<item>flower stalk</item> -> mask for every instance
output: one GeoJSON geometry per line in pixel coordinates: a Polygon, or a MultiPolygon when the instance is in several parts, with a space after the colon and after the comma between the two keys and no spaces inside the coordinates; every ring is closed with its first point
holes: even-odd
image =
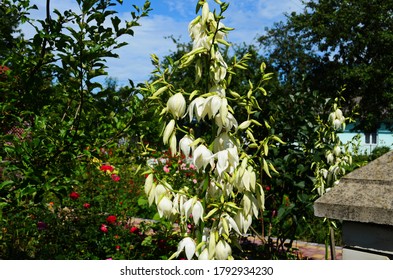
{"type": "MultiPolygon", "coordinates": [[[[159,178],[153,167],[148,173],[145,185],[145,192],[149,199],[149,204],[155,204],[161,217],[178,222],[183,238],[178,246],[178,250],[171,258],[179,257],[183,252],[188,259],[232,259],[232,247],[242,235],[246,234],[254,218],[258,218],[264,210],[264,195],[258,167],[255,159],[264,158],[267,154],[248,154],[244,151],[251,148],[244,143],[244,135],[254,144],[254,151],[266,151],[269,139],[257,140],[253,134],[254,127],[262,124],[252,119],[252,114],[260,109],[254,93],[262,88],[261,84],[255,87],[250,83],[250,90],[244,94],[234,93],[230,88],[231,74],[238,70],[245,70],[250,56],[246,55],[239,62],[235,61],[232,65],[226,62],[220,50],[230,44],[225,40],[231,28],[226,27],[222,22],[224,12],[229,4],[219,1],[215,1],[220,7],[220,13],[213,13],[207,0],[199,0],[197,4],[197,11],[202,13],[189,23],[188,31],[193,42],[193,49],[176,62],[180,66],[172,69],[178,70],[195,65],[196,85],[205,77],[203,84],[204,90],[189,88],[176,89],[176,84],[167,85],[165,75],[169,70],[155,70],[163,75],[157,81],[158,90],[152,93],[152,99],[157,100],[159,104],[166,104],[161,115],[166,122],[162,137],[164,144],[169,146],[172,156],[182,155],[193,164],[199,177],[198,183],[191,186],[178,183],[170,176],[159,178]],[[243,108],[247,115],[240,123],[235,117],[236,113],[233,108],[243,108]],[[196,137],[193,132],[196,124],[207,127],[206,132],[196,137]],[[178,140],[177,130],[187,133],[178,140]],[[170,95],[165,103],[163,91],[170,95]],[[231,98],[226,98],[229,91],[231,98]]],[[[274,170],[273,165],[267,165],[264,171],[274,170]]],[[[267,74],[262,74],[261,81],[268,80],[267,74]]]]}

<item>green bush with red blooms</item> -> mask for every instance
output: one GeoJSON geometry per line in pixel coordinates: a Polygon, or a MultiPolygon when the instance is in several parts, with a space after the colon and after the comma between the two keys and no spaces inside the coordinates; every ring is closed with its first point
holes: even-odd
{"type": "Polygon", "coordinates": [[[127,259],[165,259],[175,252],[179,240],[172,224],[150,219],[155,216],[156,210],[148,206],[144,199],[143,189],[144,175],[140,173],[135,173],[137,166],[130,164],[120,164],[120,159],[103,155],[106,162],[93,158],[87,168],[86,172],[80,180],[83,184],[74,186],[68,196],[61,198],[50,195],[44,199],[41,205],[13,215],[13,219],[4,219],[0,244],[0,259],[127,259]],[[109,164],[118,160],[119,164],[109,164]]]}

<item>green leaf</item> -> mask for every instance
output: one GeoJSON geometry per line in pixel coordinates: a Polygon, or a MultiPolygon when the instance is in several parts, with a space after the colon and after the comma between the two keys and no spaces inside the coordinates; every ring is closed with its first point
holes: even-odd
{"type": "Polygon", "coordinates": [[[7,180],[3,182],[0,184],[0,190],[3,188],[14,184],[14,181],[10,180],[7,180]]]}

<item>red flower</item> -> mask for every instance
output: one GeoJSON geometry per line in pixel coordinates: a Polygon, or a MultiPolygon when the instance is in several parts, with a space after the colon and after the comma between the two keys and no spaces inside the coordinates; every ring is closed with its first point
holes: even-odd
{"type": "Polygon", "coordinates": [[[115,223],[117,219],[116,216],[112,215],[111,215],[107,217],[106,221],[111,224],[114,224],[115,223]]]}
{"type": "Polygon", "coordinates": [[[117,182],[120,181],[120,176],[119,176],[116,174],[112,174],[111,176],[113,181],[117,182]]]}
{"type": "Polygon", "coordinates": [[[101,231],[105,233],[109,232],[108,231],[108,229],[106,225],[104,224],[102,224],[100,228],[101,231]]]}
{"type": "Polygon", "coordinates": [[[91,205],[89,203],[85,203],[84,202],[83,207],[86,209],[90,208],[91,205]]]}
{"type": "Polygon", "coordinates": [[[270,191],[271,189],[271,187],[269,186],[267,186],[265,187],[266,191],[270,191]]]}
{"type": "Polygon", "coordinates": [[[102,171],[107,172],[105,171],[113,172],[114,168],[113,166],[106,164],[105,164],[101,166],[100,169],[102,171]]]}
{"type": "Polygon", "coordinates": [[[118,245],[115,246],[116,250],[120,250],[121,247],[118,245]]]}
{"type": "Polygon", "coordinates": [[[70,197],[71,199],[75,200],[79,198],[81,196],[79,194],[75,192],[71,192],[70,197]]]}
{"type": "Polygon", "coordinates": [[[130,233],[136,234],[139,234],[139,228],[134,226],[132,228],[131,226],[130,233]]]}

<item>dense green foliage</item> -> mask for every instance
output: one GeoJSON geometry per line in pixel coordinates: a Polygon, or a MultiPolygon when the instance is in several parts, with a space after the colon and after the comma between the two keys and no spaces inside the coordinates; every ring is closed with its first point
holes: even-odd
{"type": "MultiPolygon", "coordinates": [[[[2,36],[0,54],[1,64],[5,70],[0,73],[0,125],[1,129],[0,154],[1,163],[0,204],[0,219],[3,231],[1,253],[6,255],[15,242],[31,242],[29,232],[20,232],[18,228],[34,224],[34,220],[30,216],[46,209],[44,201],[56,199],[56,205],[61,208],[67,204],[66,199],[71,191],[77,189],[84,192],[91,179],[89,172],[94,157],[102,157],[102,150],[115,152],[125,162],[138,161],[138,156],[132,158],[124,155],[138,148],[136,142],[143,133],[148,111],[148,107],[132,84],[119,90],[114,80],[109,79],[105,84],[98,81],[106,75],[106,58],[117,57],[116,50],[124,45],[120,37],[132,35],[141,17],[147,16],[151,5],[147,0],[143,7],[134,6],[129,21],[122,22],[116,14],[116,5],[120,5],[123,1],[77,0],[79,9],[60,11],[51,9],[51,0],[46,3],[46,19],[35,21],[29,18],[29,12],[37,7],[29,6],[29,1],[2,1],[0,5],[2,36]],[[35,33],[32,38],[26,38],[18,32],[19,24],[29,24],[34,27],[35,33]]],[[[16,246],[12,254],[7,256],[15,258],[23,257],[23,246],[16,246]]]]}
{"type": "MultiPolygon", "coordinates": [[[[144,178],[138,166],[149,158],[166,159],[165,164],[158,164],[152,172],[192,186],[201,178],[190,167],[182,169],[183,159],[162,154],[163,145],[159,135],[163,125],[157,117],[166,106],[148,98],[162,86],[171,85],[171,89],[162,93],[162,100],[167,100],[176,88],[183,93],[209,90],[207,64],[179,69],[183,57],[192,50],[192,44],[175,42],[177,49],[160,62],[156,56],[151,59],[156,69],[142,90],[132,84],[119,88],[115,79],[109,78],[105,72],[107,58],[117,57],[116,50],[124,46],[119,38],[132,35],[141,18],[147,16],[150,10],[149,0],[141,7],[134,6],[128,22],[121,22],[115,9],[122,1],[76,0],[80,10],[52,11],[48,0],[46,18],[34,22],[28,16],[33,8],[27,0],[3,0],[0,4],[0,164],[0,258],[29,259],[95,259],[99,258],[138,259],[166,258],[174,252],[180,237],[173,233],[171,223],[143,224],[137,228],[126,222],[133,216],[157,218],[142,190],[144,178]],[[26,39],[19,31],[22,23],[34,26],[35,36],[26,39]],[[197,83],[195,77],[197,68],[203,69],[197,83]],[[105,172],[108,165],[114,166],[116,172],[105,172]],[[117,222],[113,224],[109,216],[116,216],[117,222]]],[[[341,1],[305,1],[305,12],[289,15],[286,22],[277,23],[259,40],[260,46],[217,46],[228,65],[225,88],[237,119],[252,119],[263,125],[251,132],[256,139],[266,139],[247,148],[250,140],[244,131],[239,133],[247,152],[253,154],[265,195],[265,210],[261,219],[252,224],[253,232],[267,239],[267,243],[251,253],[254,258],[286,258],[292,247],[285,243],[300,238],[323,243],[330,232],[326,222],[314,217],[312,204],[319,195],[317,188],[320,171],[329,168],[327,156],[338,144],[328,115],[342,106],[349,122],[354,116],[352,110],[359,103],[358,118],[361,127],[370,131],[374,130],[379,121],[392,119],[392,78],[393,20],[392,1],[341,1]],[[240,100],[246,102],[250,87],[254,109],[247,110],[235,103],[240,100]],[[278,172],[264,173],[264,163],[278,172]],[[272,74],[261,83],[262,70],[272,74]],[[273,141],[272,135],[278,136],[283,142],[273,141]]],[[[182,136],[192,130],[197,137],[212,131],[206,121],[199,124],[180,120],[178,124],[192,129],[178,133],[182,136]]],[[[354,162],[343,167],[348,172],[386,152],[389,148],[381,147],[370,156],[354,157],[354,162]]],[[[245,258],[245,251],[233,251],[234,257],[245,258]]]]}
{"type": "Polygon", "coordinates": [[[331,97],[345,85],[346,89],[343,94],[346,100],[344,107],[348,110],[359,104],[359,127],[369,131],[374,131],[381,121],[390,121],[392,117],[392,96],[393,80],[391,68],[393,61],[392,53],[393,41],[392,31],[393,25],[393,2],[378,0],[368,1],[364,0],[356,1],[348,0],[344,1],[328,0],[321,1],[304,1],[304,11],[298,14],[294,13],[288,16],[287,21],[276,25],[267,31],[267,35],[260,38],[262,44],[268,43],[268,52],[274,65],[283,76],[283,80],[296,89],[294,81],[298,84],[303,76],[307,82],[307,86],[318,91],[320,96],[331,97]]]}

